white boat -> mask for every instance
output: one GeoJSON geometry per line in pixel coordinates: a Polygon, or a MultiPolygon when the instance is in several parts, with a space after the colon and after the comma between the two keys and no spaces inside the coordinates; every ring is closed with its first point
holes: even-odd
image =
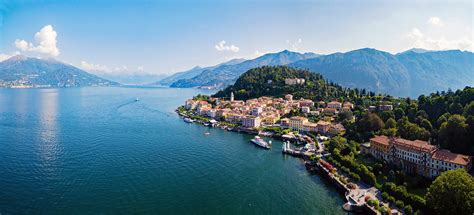
{"type": "Polygon", "coordinates": [[[188,123],[190,123],[194,122],[194,120],[190,118],[186,118],[188,117],[184,118],[184,121],[188,123]]]}
{"type": "Polygon", "coordinates": [[[139,100],[139,98],[137,98],[136,97],[135,102],[138,102],[139,100]]]}
{"type": "Polygon", "coordinates": [[[270,149],[271,147],[271,141],[269,141],[267,142],[260,137],[259,136],[255,136],[255,138],[250,140],[252,141],[251,142],[258,146],[266,149],[270,149]]]}

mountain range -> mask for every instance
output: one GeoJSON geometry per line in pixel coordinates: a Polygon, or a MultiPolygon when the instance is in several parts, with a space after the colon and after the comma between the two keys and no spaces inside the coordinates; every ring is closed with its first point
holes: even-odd
{"type": "Polygon", "coordinates": [[[365,48],[344,53],[338,53],[327,55],[312,59],[292,63],[287,66],[298,68],[304,68],[321,74],[326,78],[332,81],[347,87],[356,88],[362,88],[379,93],[384,93],[397,96],[405,96],[416,97],[422,94],[451,89],[460,89],[465,87],[474,85],[474,53],[465,51],[454,50],[444,51],[409,51],[400,53],[395,55],[374,49],[365,48]]]}
{"type": "Polygon", "coordinates": [[[226,63],[213,67],[206,68],[201,71],[191,70],[193,72],[183,73],[187,75],[191,73],[200,73],[190,78],[180,79],[169,85],[172,87],[179,87],[183,88],[207,86],[220,87],[224,87],[234,83],[239,76],[250,69],[263,66],[284,65],[300,60],[313,58],[319,56],[313,53],[303,53],[291,52],[287,50],[281,51],[283,52],[266,54],[257,58],[250,60],[246,60],[239,63],[231,63],[233,64],[226,63]]]}
{"type": "Polygon", "coordinates": [[[384,93],[397,96],[405,96],[416,97],[421,94],[451,89],[457,89],[474,85],[474,53],[466,51],[453,50],[443,51],[433,51],[421,49],[411,49],[402,53],[394,54],[370,48],[365,48],[342,53],[337,53],[326,55],[320,55],[312,53],[298,53],[285,50],[281,52],[268,54],[257,58],[229,65],[225,64],[213,67],[194,69],[184,72],[174,77],[174,82],[162,83],[174,87],[195,87],[212,86],[220,89],[234,83],[241,74],[252,68],[269,65],[287,65],[291,67],[306,69],[319,73],[329,80],[346,87],[357,88],[364,88],[379,93],[384,93]]]}
{"type": "Polygon", "coordinates": [[[90,86],[103,86],[118,85],[118,83],[104,79],[84,71],[76,67],[51,59],[45,59],[31,58],[19,55],[17,55],[1,62],[0,63],[0,86],[7,87],[23,86],[34,87],[67,87],[90,86]]]}
{"type": "Polygon", "coordinates": [[[176,73],[151,84],[152,85],[163,85],[168,86],[179,80],[184,79],[189,79],[199,75],[204,71],[208,70],[212,70],[220,66],[228,66],[237,64],[241,63],[246,60],[238,57],[237,59],[233,59],[229,61],[219,64],[215,66],[205,67],[201,67],[197,66],[189,70],[181,72],[176,73]]]}

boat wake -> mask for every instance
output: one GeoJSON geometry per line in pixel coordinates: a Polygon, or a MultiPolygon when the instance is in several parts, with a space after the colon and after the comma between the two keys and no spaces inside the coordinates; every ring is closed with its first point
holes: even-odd
{"type": "Polygon", "coordinates": [[[135,103],[137,101],[133,100],[135,101],[131,101],[118,105],[116,109],[117,110],[118,110],[123,107],[128,105],[131,104],[135,103]]]}

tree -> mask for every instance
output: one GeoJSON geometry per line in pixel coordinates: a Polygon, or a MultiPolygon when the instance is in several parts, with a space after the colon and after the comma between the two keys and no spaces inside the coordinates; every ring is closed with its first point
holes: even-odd
{"type": "Polygon", "coordinates": [[[400,200],[397,200],[395,204],[398,208],[403,209],[404,207],[404,202],[400,200]]]}
{"type": "Polygon", "coordinates": [[[353,116],[353,115],[352,111],[342,111],[338,113],[337,120],[341,122],[341,121],[348,120],[346,121],[352,120],[353,116]]]}
{"type": "Polygon", "coordinates": [[[390,118],[395,118],[395,116],[393,112],[394,111],[384,111],[380,113],[380,116],[382,120],[386,121],[390,118]]]}
{"type": "Polygon", "coordinates": [[[404,115],[405,117],[405,111],[404,113],[403,109],[399,108],[395,108],[393,112],[394,112],[395,119],[398,120],[402,118],[404,115]]]}
{"type": "Polygon", "coordinates": [[[449,108],[449,112],[452,114],[462,114],[463,112],[463,106],[459,103],[454,103],[450,105],[449,108]]]}
{"type": "Polygon", "coordinates": [[[393,118],[389,118],[386,122],[385,124],[385,128],[396,128],[396,122],[393,118]]]}
{"type": "Polygon", "coordinates": [[[474,116],[474,101],[472,101],[467,105],[465,106],[463,115],[467,118],[469,116],[474,116]]]}
{"type": "Polygon", "coordinates": [[[433,210],[433,213],[438,214],[474,214],[474,179],[463,169],[457,169],[444,172],[438,177],[437,177],[429,188],[426,197],[426,202],[428,207],[433,210]]]}
{"type": "Polygon", "coordinates": [[[425,119],[423,119],[420,124],[421,127],[426,129],[427,131],[431,131],[433,129],[432,125],[429,120],[425,119]]]}
{"type": "Polygon", "coordinates": [[[414,123],[410,122],[407,117],[403,117],[402,119],[398,120],[397,125],[399,135],[403,138],[413,140],[417,139],[424,140],[428,140],[431,136],[430,132],[414,123]]]}
{"type": "Polygon", "coordinates": [[[411,206],[412,205],[406,205],[404,208],[405,215],[406,214],[410,215],[413,214],[413,210],[411,206]]]}
{"type": "Polygon", "coordinates": [[[364,130],[368,132],[375,131],[377,131],[385,127],[384,123],[380,117],[376,114],[372,113],[367,113],[369,114],[364,115],[362,119],[359,122],[359,126],[364,130]]]}
{"type": "Polygon", "coordinates": [[[449,149],[457,153],[464,153],[469,150],[471,146],[470,147],[467,131],[468,133],[468,125],[464,117],[456,114],[449,117],[448,121],[443,123],[440,128],[439,133],[439,141],[442,147],[449,149]]]}

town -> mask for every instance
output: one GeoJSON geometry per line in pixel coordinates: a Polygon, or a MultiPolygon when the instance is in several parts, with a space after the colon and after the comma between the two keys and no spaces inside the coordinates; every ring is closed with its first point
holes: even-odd
{"type": "Polygon", "coordinates": [[[198,116],[207,117],[217,120],[239,125],[244,129],[251,130],[257,130],[263,127],[279,127],[285,129],[290,129],[301,132],[314,132],[323,135],[335,135],[343,133],[345,129],[341,124],[335,122],[335,118],[339,112],[346,111],[351,111],[353,104],[349,102],[342,103],[337,101],[327,102],[321,101],[315,104],[312,100],[304,99],[294,100],[292,95],[288,94],[283,98],[262,97],[248,100],[247,101],[235,100],[232,92],[229,100],[222,101],[218,98],[210,98],[209,101],[197,99],[190,99],[186,101],[184,108],[189,111],[193,109],[198,116]],[[309,121],[307,117],[301,116],[292,116],[287,118],[283,116],[289,115],[293,111],[301,112],[304,115],[309,117],[316,116],[323,119],[313,122],[309,121]]]}
{"type": "MultiPolygon", "coordinates": [[[[355,120],[351,113],[355,105],[347,101],[315,101],[303,98],[294,99],[292,94],[287,94],[282,98],[265,96],[245,100],[236,100],[232,91],[227,99],[199,95],[186,101],[184,106],[178,108],[178,112],[182,115],[187,123],[197,121],[203,124],[215,127],[261,135],[274,137],[284,140],[282,153],[304,158],[307,169],[311,171],[317,170],[326,178],[338,188],[348,201],[344,206],[345,210],[372,214],[389,213],[395,214],[406,213],[414,209],[408,203],[419,209],[424,208],[422,201],[412,197],[406,197],[407,205],[400,203],[403,196],[397,196],[397,200],[388,194],[397,195],[386,188],[382,189],[385,185],[360,180],[361,176],[352,172],[357,170],[349,169],[336,160],[340,153],[327,148],[332,137],[340,137],[345,134],[345,129],[338,119],[339,113],[350,113],[351,120],[355,120]],[[292,149],[290,143],[291,139],[296,144],[292,149]],[[297,147],[302,143],[306,147],[297,147]]],[[[406,139],[382,135],[377,135],[367,142],[359,144],[357,154],[373,159],[379,162],[384,162],[411,175],[419,175],[431,181],[445,171],[457,169],[471,170],[473,157],[455,153],[431,144],[427,141],[406,139]]],[[[364,110],[368,112],[383,111],[393,111],[392,103],[382,101],[376,106],[369,106],[364,110]]],[[[291,85],[304,83],[304,79],[287,79],[284,84],[291,85]]],[[[364,164],[360,164],[362,168],[368,169],[364,164]]],[[[374,173],[369,173],[375,179],[374,173]]]]}

